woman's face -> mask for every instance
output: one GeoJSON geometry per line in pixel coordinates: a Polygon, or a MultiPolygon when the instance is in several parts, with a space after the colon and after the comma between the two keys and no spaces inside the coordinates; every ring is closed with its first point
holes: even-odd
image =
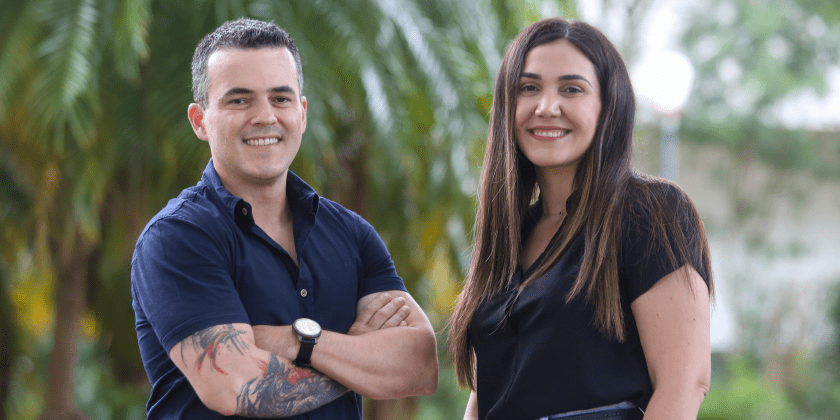
{"type": "Polygon", "coordinates": [[[576,169],[579,161],[592,143],[597,126],[601,109],[600,88],[593,64],[576,48],[565,39],[538,46],[527,53],[522,73],[518,83],[515,117],[517,144],[524,154],[536,167],[545,169],[558,168],[576,169]]]}

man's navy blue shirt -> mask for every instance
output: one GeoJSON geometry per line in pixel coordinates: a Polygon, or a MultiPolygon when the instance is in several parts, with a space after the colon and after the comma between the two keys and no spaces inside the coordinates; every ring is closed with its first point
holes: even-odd
{"type": "MultiPolygon", "coordinates": [[[[256,325],[289,325],[298,317],[315,319],[325,330],[346,333],[355,320],[357,299],[372,293],[406,289],[384,244],[371,225],[356,214],[329,200],[318,197],[314,190],[289,170],[287,179],[287,196],[292,207],[294,236],[299,265],[295,264],[288,253],[254,224],[249,203],[231,194],[223,185],[210,160],[198,185],[185,190],[150,221],[138,239],[132,262],[132,293],[139,347],[152,388],[146,411],[149,419],[199,418],[203,419],[224,418],[203,405],[187,380],[167,355],[175,344],[208,327],[233,323],[256,325]]],[[[361,419],[361,397],[351,392],[328,404],[295,419],[361,419]]]]}

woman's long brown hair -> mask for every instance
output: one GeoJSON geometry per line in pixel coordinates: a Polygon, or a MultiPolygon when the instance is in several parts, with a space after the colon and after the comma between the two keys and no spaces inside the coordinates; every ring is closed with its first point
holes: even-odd
{"type": "Polygon", "coordinates": [[[669,201],[662,199],[665,181],[635,173],[631,167],[632,141],[635,113],[635,99],[627,70],[617,50],[601,32],[586,23],[556,18],[538,21],[522,31],[512,42],[503,59],[496,79],[490,124],[480,183],[472,259],[464,286],[449,324],[449,351],[454,361],[458,385],[475,388],[475,360],[468,337],[468,330],[477,309],[486,299],[509,288],[519,261],[522,242],[522,223],[533,200],[539,194],[534,166],[518,149],[515,136],[515,117],[517,88],[527,52],[537,46],[560,40],[568,41],[586,56],[594,65],[601,90],[602,109],[593,143],[578,165],[573,187],[579,196],[577,208],[567,216],[557,241],[552,241],[539,265],[520,287],[520,291],[545,273],[561,256],[578,233],[583,232],[585,247],[581,268],[566,301],[581,295],[595,308],[595,327],[622,342],[626,336],[618,282],[622,218],[628,208],[638,209],[648,216],[654,242],[669,241],[674,244],[674,253],[666,246],[671,262],[684,261],[706,269],[710,293],[712,288],[708,246],[699,216],[687,196],[678,187],[671,188],[679,194],[677,202],[693,217],[699,237],[687,238],[679,227],[678,212],[669,201]]]}

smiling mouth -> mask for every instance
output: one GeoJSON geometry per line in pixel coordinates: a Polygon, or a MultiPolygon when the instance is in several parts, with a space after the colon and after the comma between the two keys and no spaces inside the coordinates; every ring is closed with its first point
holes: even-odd
{"type": "Polygon", "coordinates": [[[556,130],[549,130],[533,129],[528,131],[536,137],[551,138],[559,138],[564,136],[568,134],[571,130],[566,129],[556,130]]]}
{"type": "Polygon", "coordinates": [[[273,138],[249,139],[242,140],[244,144],[251,146],[267,146],[279,143],[280,138],[277,137],[273,138]]]}

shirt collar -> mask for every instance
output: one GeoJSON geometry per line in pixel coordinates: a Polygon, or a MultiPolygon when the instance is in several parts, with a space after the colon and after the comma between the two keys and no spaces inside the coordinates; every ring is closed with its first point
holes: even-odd
{"type": "Polygon", "coordinates": [[[313,188],[311,187],[299,177],[290,170],[288,170],[287,179],[287,196],[291,203],[293,214],[303,214],[316,215],[319,204],[319,197],[313,188]]]}
{"type": "MultiPolygon", "coordinates": [[[[254,224],[251,205],[243,199],[231,193],[223,184],[214,166],[211,158],[202,174],[202,182],[208,185],[215,191],[227,213],[232,215],[237,224],[250,226],[254,224]]],[[[287,174],[287,198],[290,202],[293,214],[300,214],[315,215],[318,209],[319,197],[316,191],[290,170],[287,174]]]]}

